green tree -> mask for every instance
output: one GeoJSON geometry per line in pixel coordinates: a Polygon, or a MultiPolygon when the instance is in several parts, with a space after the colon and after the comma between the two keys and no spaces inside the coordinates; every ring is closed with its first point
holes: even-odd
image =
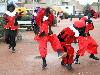
{"type": "Polygon", "coordinates": [[[87,4],[88,5],[85,5],[83,9],[83,13],[89,17],[87,18],[91,18],[92,14],[91,9],[91,5],[87,4]]]}
{"type": "Polygon", "coordinates": [[[6,24],[3,18],[4,17],[0,17],[0,38],[4,36],[4,30],[3,26],[6,24]]]}
{"type": "Polygon", "coordinates": [[[25,4],[26,3],[29,1],[25,0],[25,4]]]}
{"type": "Polygon", "coordinates": [[[39,3],[41,0],[34,0],[34,1],[39,3]]]}
{"type": "Polygon", "coordinates": [[[83,11],[89,10],[91,7],[89,4],[83,6],[83,11]]]}

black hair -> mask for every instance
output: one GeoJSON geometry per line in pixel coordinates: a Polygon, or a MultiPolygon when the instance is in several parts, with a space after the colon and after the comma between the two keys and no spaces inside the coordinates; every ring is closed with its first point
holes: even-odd
{"type": "Polygon", "coordinates": [[[85,21],[89,23],[89,24],[93,23],[92,20],[89,19],[85,21]]]}
{"type": "Polygon", "coordinates": [[[7,10],[11,12],[13,12],[15,9],[15,5],[14,4],[11,4],[7,5],[7,10]],[[10,9],[12,6],[12,10],[10,9]]]}
{"type": "Polygon", "coordinates": [[[86,12],[85,14],[84,12],[84,16],[87,16],[86,12]]]}
{"type": "Polygon", "coordinates": [[[48,18],[48,16],[51,12],[50,11],[50,7],[47,7],[45,11],[45,14],[48,18]]]}
{"type": "Polygon", "coordinates": [[[34,12],[37,12],[39,10],[34,10],[34,12]]]}
{"type": "Polygon", "coordinates": [[[87,36],[85,34],[85,30],[86,26],[79,28],[75,27],[74,23],[73,26],[77,31],[78,29],[79,35],[80,36],[87,36]]]}

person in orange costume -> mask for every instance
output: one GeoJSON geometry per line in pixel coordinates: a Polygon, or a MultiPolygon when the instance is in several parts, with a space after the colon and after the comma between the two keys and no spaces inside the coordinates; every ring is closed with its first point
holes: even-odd
{"type": "Polygon", "coordinates": [[[89,53],[90,53],[89,59],[90,58],[91,58],[95,60],[99,60],[100,59],[93,55],[96,54],[97,54],[97,48],[98,46],[95,40],[90,36],[89,32],[91,29],[92,31],[94,27],[92,21],[88,19],[85,18],[87,17],[83,17],[81,20],[77,21],[74,23],[74,27],[79,31],[78,43],[79,49],[77,52],[77,54],[75,58],[75,64],[76,64],[80,63],[78,61],[79,56],[83,56],[86,51],[89,53]]]}
{"type": "Polygon", "coordinates": [[[67,54],[62,57],[61,65],[62,65],[66,66],[68,70],[71,70],[72,68],[73,59],[74,55],[74,48],[70,45],[74,42],[75,38],[75,31],[74,33],[75,28],[73,26],[69,26],[71,27],[68,27],[62,30],[58,36],[59,39],[61,43],[62,48],[62,52],[65,54],[67,54]],[[73,31],[73,29],[74,29],[74,30],[73,31]]]}
{"type": "Polygon", "coordinates": [[[9,49],[12,48],[12,52],[15,53],[16,40],[15,42],[15,40],[18,28],[18,24],[17,20],[20,18],[20,14],[18,14],[15,12],[15,8],[14,4],[10,4],[7,6],[7,10],[4,15],[4,19],[6,23],[6,25],[4,25],[4,28],[6,32],[5,33],[5,40],[9,45],[9,49]]]}
{"type": "Polygon", "coordinates": [[[47,42],[50,42],[52,47],[54,51],[58,52],[59,50],[60,48],[61,50],[61,45],[56,35],[52,33],[51,27],[53,22],[53,19],[51,19],[53,15],[50,15],[51,13],[49,8],[46,8],[45,11],[43,10],[42,9],[40,15],[38,12],[36,19],[36,20],[38,23],[36,24],[38,24],[40,28],[40,32],[39,32],[37,36],[36,34],[35,41],[36,39],[39,43],[39,51],[42,58],[43,62],[42,68],[44,69],[47,65],[46,61],[47,49],[47,42]],[[39,14],[40,16],[41,17],[38,16],[39,14]]]}
{"type": "Polygon", "coordinates": [[[40,26],[43,20],[43,16],[46,14],[47,17],[48,15],[49,28],[49,30],[52,34],[51,26],[53,25],[54,17],[53,13],[51,12],[49,7],[45,8],[47,9],[43,8],[40,8],[37,14],[36,19],[36,24],[40,26]]]}

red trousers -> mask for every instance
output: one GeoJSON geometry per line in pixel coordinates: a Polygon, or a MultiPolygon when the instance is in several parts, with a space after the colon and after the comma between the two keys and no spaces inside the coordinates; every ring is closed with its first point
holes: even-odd
{"type": "Polygon", "coordinates": [[[90,36],[86,37],[80,36],[78,38],[78,43],[79,41],[78,46],[79,46],[78,55],[83,56],[85,52],[86,51],[91,54],[97,54],[97,48],[98,46],[95,40],[90,36]]]}
{"type": "Polygon", "coordinates": [[[49,38],[49,42],[50,42],[52,47],[55,52],[57,52],[57,50],[61,49],[61,44],[59,40],[56,35],[57,34],[53,34],[48,37],[49,38]]]}
{"type": "Polygon", "coordinates": [[[39,50],[41,57],[46,57],[47,53],[47,42],[50,42],[52,47],[55,52],[57,52],[58,49],[61,49],[61,45],[56,35],[55,34],[51,34],[53,35],[47,36],[42,37],[36,36],[34,39],[38,41],[39,45],[39,50]]]}
{"type": "Polygon", "coordinates": [[[39,44],[39,51],[42,58],[46,57],[47,53],[47,48],[48,36],[41,37],[37,36],[33,39],[36,40],[37,40],[39,44]]]}
{"type": "Polygon", "coordinates": [[[63,63],[66,64],[72,64],[74,60],[73,61],[74,55],[74,48],[70,45],[66,45],[68,44],[62,46],[66,47],[65,48],[63,48],[63,53],[65,50],[64,49],[66,48],[67,50],[67,56],[62,59],[63,63]]]}

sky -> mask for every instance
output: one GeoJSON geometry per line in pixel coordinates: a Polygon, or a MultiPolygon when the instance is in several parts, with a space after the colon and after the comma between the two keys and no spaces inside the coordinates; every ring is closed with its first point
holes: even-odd
{"type": "Polygon", "coordinates": [[[93,2],[97,2],[99,0],[76,0],[80,2],[80,4],[86,5],[87,4],[92,4],[93,2]]]}

